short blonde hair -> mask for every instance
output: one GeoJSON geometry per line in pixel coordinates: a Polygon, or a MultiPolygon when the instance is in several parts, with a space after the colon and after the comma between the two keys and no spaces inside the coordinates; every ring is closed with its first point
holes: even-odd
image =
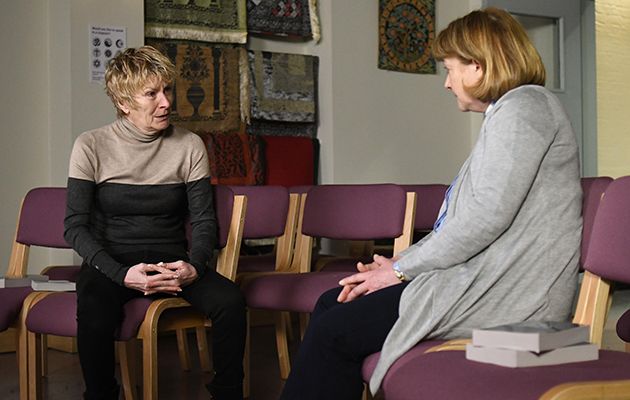
{"type": "Polygon", "coordinates": [[[168,84],[173,82],[175,75],[175,67],[170,59],[151,46],[144,46],[137,48],[129,48],[112,59],[106,68],[105,77],[106,92],[116,107],[118,117],[126,115],[119,107],[124,104],[132,106],[136,106],[137,104],[134,98],[142,88],[150,82],[156,81],[168,84]]]}
{"type": "Polygon", "coordinates": [[[435,58],[441,61],[449,57],[456,57],[465,64],[476,62],[480,65],[484,73],[478,84],[465,88],[468,94],[479,100],[486,102],[496,101],[508,91],[519,86],[527,84],[544,85],[546,76],[545,69],[539,54],[535,48],[521,24],[505,10],[490,7],[485,9],[474,11],[450,23],[447,28],[440,32],[435,40],[433,47],[433,53],[435,58]]]}

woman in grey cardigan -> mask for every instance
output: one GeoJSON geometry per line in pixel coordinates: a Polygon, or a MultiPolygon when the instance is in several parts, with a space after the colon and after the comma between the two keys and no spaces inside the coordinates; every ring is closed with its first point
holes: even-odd
{"type": "Polygon", "coordinates": [[[370,390],[375,393],[388,369],[400,356],[423,339],[469,337],[472,329],[527,320],[568,320],[577,284],[578,261],[582,225],[578,154],[574,133],[558,99],[544,87],[545,71],[540,58],[521,25],[506,11],[489,8],[473,12],[454,21],[437,36],[433,49],[434,56],[443,62],[447,72],[445,87],[454,94],[460,111],[484,112],[485,116],[478,141],[449,188],[433,232],[394,259],[376,256],[370,265],[358,264],[358,273],[342,280],[340,288],[325,293],[319,300],[292,371],[283,391],[281,399],[359,399],[362,391],[361,365],[365,357],[380,350],[381,356],[370,382],[370,390]]]}

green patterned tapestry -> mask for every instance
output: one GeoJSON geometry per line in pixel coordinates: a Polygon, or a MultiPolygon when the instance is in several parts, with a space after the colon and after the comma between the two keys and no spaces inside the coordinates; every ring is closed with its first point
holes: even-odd
{"type": "Polygon", "coordinates": [[[246,17],[246,0],[145,0],[145,37],[191,40],[210,42],[245,43],[247,38],[246,17]]]}
{"type": "Polygon", "coordinates": [[[378,65],[379,69],[416,73],[436,73],[436,64],[431,54],[431,48],[435,34],[435,0],[379,0],[379,56],[378,65]]]}
{"type": "Polygon", "coordinates": [[[248,51],[250,75],[250,86],[251,118],[272,121],[310,122],[316,122],[318,57],[306,55],[266,52],[261,51],[248,51]]]}
{"type": "Polygon", "coordinates": [[[188,42],[153,40],[147,40],[147,44],[154,46],[170,58],[176,66],[177,74],[173,87],[174,97],[172,107],[171,120],[173,124],[184,127],[194,132],[203,131],[238,131],[241,126],[240,89],[241,75],[246,73],[246,68],[241,72],[240,64],[245,64],[245,50],[241,48],[219,47],[200,42],[188,42]]]}

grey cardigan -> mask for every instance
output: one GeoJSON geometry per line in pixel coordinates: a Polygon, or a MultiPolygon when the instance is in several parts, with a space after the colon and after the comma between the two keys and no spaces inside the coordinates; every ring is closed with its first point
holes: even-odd
{"type": "Polygon", "coordinates": [[[582,224],[581,213],[582,193],[580,183],[578,149],[573,131],[561,105],[553,94],[541,86],[527,85],[513,89],[500,98],[486,114],[477,143],[460,170],[451,192],[446,219],[438,232],[433,232],[400,254],[399,267],[412,281],[402,294],[399,309],[399,317],[385,341],[380,358],[370,382],[370,390],[375,394],[391,364],[421,340],[432,338],[455,338],[470,337],[472,329],[526,320],[561,320],[569,318],[576,289],[582,224]]]}

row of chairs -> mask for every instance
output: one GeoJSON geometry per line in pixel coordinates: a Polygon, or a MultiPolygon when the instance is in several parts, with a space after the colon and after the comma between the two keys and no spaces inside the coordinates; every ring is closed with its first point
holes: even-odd
{"type": "MultiPolygon", "coordinates": [[[[446,189],[445,185],[323,185],[288,189],[277,187],[217,187],[217,209],[222,246],[222,261],[218,264],[219,272],[241,283],[249,307],[277,311],[276,327],[281,376],[286,377],[289,371],[287,344],[287,311],[299,312],[306,317],[322,292],[337,285],[338,280],[354,268],[356,260],[348,261],[335,260],[337,267],[312,273],[314,240],[321,237],[348,240],[367,240],[395,238],[394,254],[410,245],[414,230],[430,230],[446,189]],[[241,239],[251,239],[277,237],[275,254],[270,256],[237,257],[241,239]],[[416,195],[419,206],[415,207],[416,195]]],[[[181,348],[186,349],[184,328],[196,327],[201,358],[208,360],[205,339],[205,320],[180,299],[165,299],[163,304],[140,299],[137,304],[130,302],[119,336],[122,343],[133,343],[133,338],[143,338],[144,398],[157,398],[157,328],[176,329],[181,348]]],[[[71,293],[61,294],[34,293],[25,297],[22,315],[16,319],[22,301],[16,302],[11,315],[0,314],[0,329],[6,328],[2,320],[11,322],[18,329],[21,399],[40,397],[38,380],[42,373],[42,358],[38,356],[42,347],[41,334],[59,334],[72,337],[76,332],[76,321],[65,321],[66,331],[51,329],[48,316],[52,310],[76,308],[76,300],[71,293]]],[[[48,232],[29,225],[23,219],[35,224],[46,221],[45,227],[59,226],[58,217],[63,215],[63,205],[57,214],[51,208],[55,202],[45,193],[39,201],[32,201],[31,194],[40,191],[58,191],[57,196],[62,196],[63,189],[36,189],[25,198],[17,230],[9,275],[19,276],[25,272],[29,245],[67,247],[59,232],[48,232]]],[[[590,230],[600,196],[610,178],[586,178],[582,180],[584,191],[584,243],[591,241],[590,230]]],[[[134,398],[133,372],[125,370],[127,353],[134,346],[119,346],[126,398],[134,398]]],[[[390,371],[383,384],[386,394],[398,375],[399,363],[412,355],[406,355],[390,371]]],[[[579,323],[590,324],[595,342],[602,310],[595,310],[599,319],[592,324],[592,316],[581,315],[579,323]]],[[[374,355],[365,362],[364,375],[367,381],[378,355],[374,355]]],[[[426,342],[432,347],[453,348],[452,344],[426,342]]],[[[423,343],[409,354],[423,354],[427,344],[423,343]]],[[[0,293],[0,299],[9,296],[4,288],[0,293]]],[[[185,365],[187,351],[179,352],[185,365]]],[[[391,393],[387,398],[404,398],[391,393]]],[[[70,319],[74,319],[73,312],[66,312],[70,319]]],[[[248,360],[246,356],[246,393],[248,360]]],[[[580,307],[590,307],[590,300],[580,307]]],[[[302,317],[302,329],[307,321],[302,317]]]]}
{"type": "MultiPolygon", "coordinates": [[[[312,190],[310,202],[306,202],[306,192],[311,187],[295,187],[289,192],[286,188],[269,186],[261,187],[235,187],[217,186],[215,194],[220,237],[221,254],[217,269],[225,276],[235,280],[237,263],[242,262],[241,280],[249,274],[255,280],[257,274],[271,274],[309,271],[314,238],[326,218],[336,220],[338,226],[360,226],[364,215],[372,215],[372,233],[367,231],[356,237],[354,231],[341,232],[339,238],[367,239],[403,236],[397,251],[409,245],[414,205],[412,195],[408,206],[406,192],[397,185],[325,185],[312,190]],[[269,257],[238,257],[242,238],[253,239],[264,237],[277,237],[275,256],[269,257]],[[353,212],[326,215],[334,206],[342,204],[353,212]],[[303,226],[307,229],[299,235],[295,234],[297,229],[303,226]],[[245,220],[245,211],[249,206],[249,215],[245,220]],[[395,210],[387,214],[386,209],[395,210]],[[252,200],[248,207],[247,198],[252,200]],[[295,256],[299,253],[308,257],[295,256]]],[[[45,336],[52,335],[72,337],[76,335],[76,293],[32,292],[29,288],[0,289],[0,331],[12,327],[17,331],[21,399],[41,397],[41,377],[45,371],[45,336]]],[[[157,398],[157,333],[162,330],[176,330],[180,347],[180,357],[184,366],[188,365],[185,329],[196,328],[201,362],[204,369],[209,369],[205,331],[208,322],[182,299],[171,298],[152,301],[141,297],[130,302],[125,307],[125,317],[117,336],[125,396],[130,399],[136,397],[133,371],[127,367],[135,365],[127,361],[135,346],[135,339],[141,339],[143,346],[143,389],[145,399],[157,398]]],[[[63,218],[65,211],[65,188],[36,188],[27,194],[22,204],[7,277],[19,277],[26,273],[30,246],[69,248],[63,237],[63,218]]],[[[47,268],[46,272],[52,279],[67,278],[74,279],[79,270],[77,266],[47,268]]],[[[311,292],[311,298],[316,299],[320,290],[311,292]]],[[[333,238],[335,229],[326,228],[333,238]]],[[[246,393],[248,381],[246,373],[246,393]]]]}

